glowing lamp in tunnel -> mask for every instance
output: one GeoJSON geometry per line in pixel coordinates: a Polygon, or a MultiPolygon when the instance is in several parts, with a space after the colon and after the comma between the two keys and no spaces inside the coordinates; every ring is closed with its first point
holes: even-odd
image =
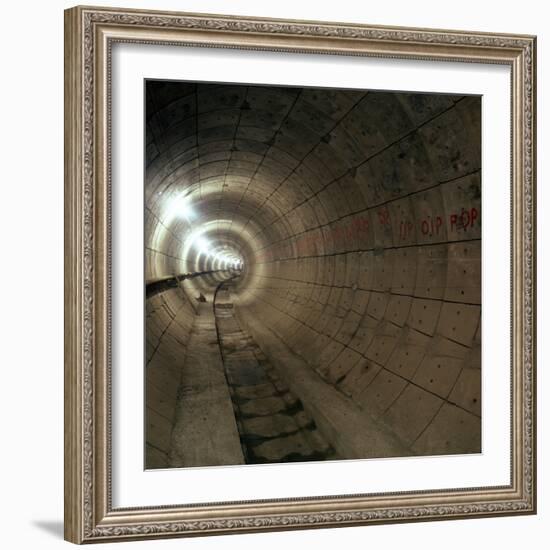
{"type": "Polygon", "coordinates": [[[205,238],[201,236],[198,236],[195,241],[194,244],[198,249],[201,254],[208,254],[210,251],[211,245],[209,241],[205,238]]]}
{"type": "Polygon", "coordinates": [[[167,207],[164,219],[164,223],[170,223],[177,219],[184,219],[189,223],[198,217],[194,209],[191,205],[189,195],[185,194],[171,200],[167,203],[167,207]]]}
{"type": "Polygon", "coordinates": [[[189,221],[196,217],[195,213],[193,209],[189,203],[185,203],[180,205],[179,210],[179,215],[189,221]]]}

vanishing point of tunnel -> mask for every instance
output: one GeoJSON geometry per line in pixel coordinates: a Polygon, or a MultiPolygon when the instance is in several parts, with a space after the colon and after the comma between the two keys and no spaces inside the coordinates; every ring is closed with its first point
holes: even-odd
{"type": "Polygon", "coordinates": [[[476,96],[157,81],[146,81],[145,251],[146,423],[145,468],[159,468],[481,453],[481,98],[476,96]]]}

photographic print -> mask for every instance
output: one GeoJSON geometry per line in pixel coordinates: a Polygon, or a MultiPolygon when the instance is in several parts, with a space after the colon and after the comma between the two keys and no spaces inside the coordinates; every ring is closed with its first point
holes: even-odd
{"type": "Polygon", "coordinates": [[[430,93],[145,80],[145,250],[145,469],[151,469],[481,453],[481,378],[481,97],[430,93]]]}

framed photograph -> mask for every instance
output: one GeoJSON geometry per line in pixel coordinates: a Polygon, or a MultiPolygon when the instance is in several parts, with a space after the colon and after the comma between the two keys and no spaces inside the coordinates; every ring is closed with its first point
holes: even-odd
{"type": "Polygon", "coordinates": [[[77,543],[535,513],[535,36],[526,36],[102,8],[74,7],[65,12],[65,538],[77,543]]]}

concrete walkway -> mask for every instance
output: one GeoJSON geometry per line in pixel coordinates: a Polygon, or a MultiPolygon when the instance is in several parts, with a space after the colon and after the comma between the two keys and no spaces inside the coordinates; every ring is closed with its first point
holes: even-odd
{"type": "Polygon", "coordinates": [[[175,425],[172,434],[172,450],[170,460],[172,467],[183,467],[243,464],[244,460],[231,399],[224,372],[216,334],[215,322],[210,295],[208,303],[198,303],[198,311],[189,342],[187,354],[183,369],[181,387],[178,398],[175,425]]]}

